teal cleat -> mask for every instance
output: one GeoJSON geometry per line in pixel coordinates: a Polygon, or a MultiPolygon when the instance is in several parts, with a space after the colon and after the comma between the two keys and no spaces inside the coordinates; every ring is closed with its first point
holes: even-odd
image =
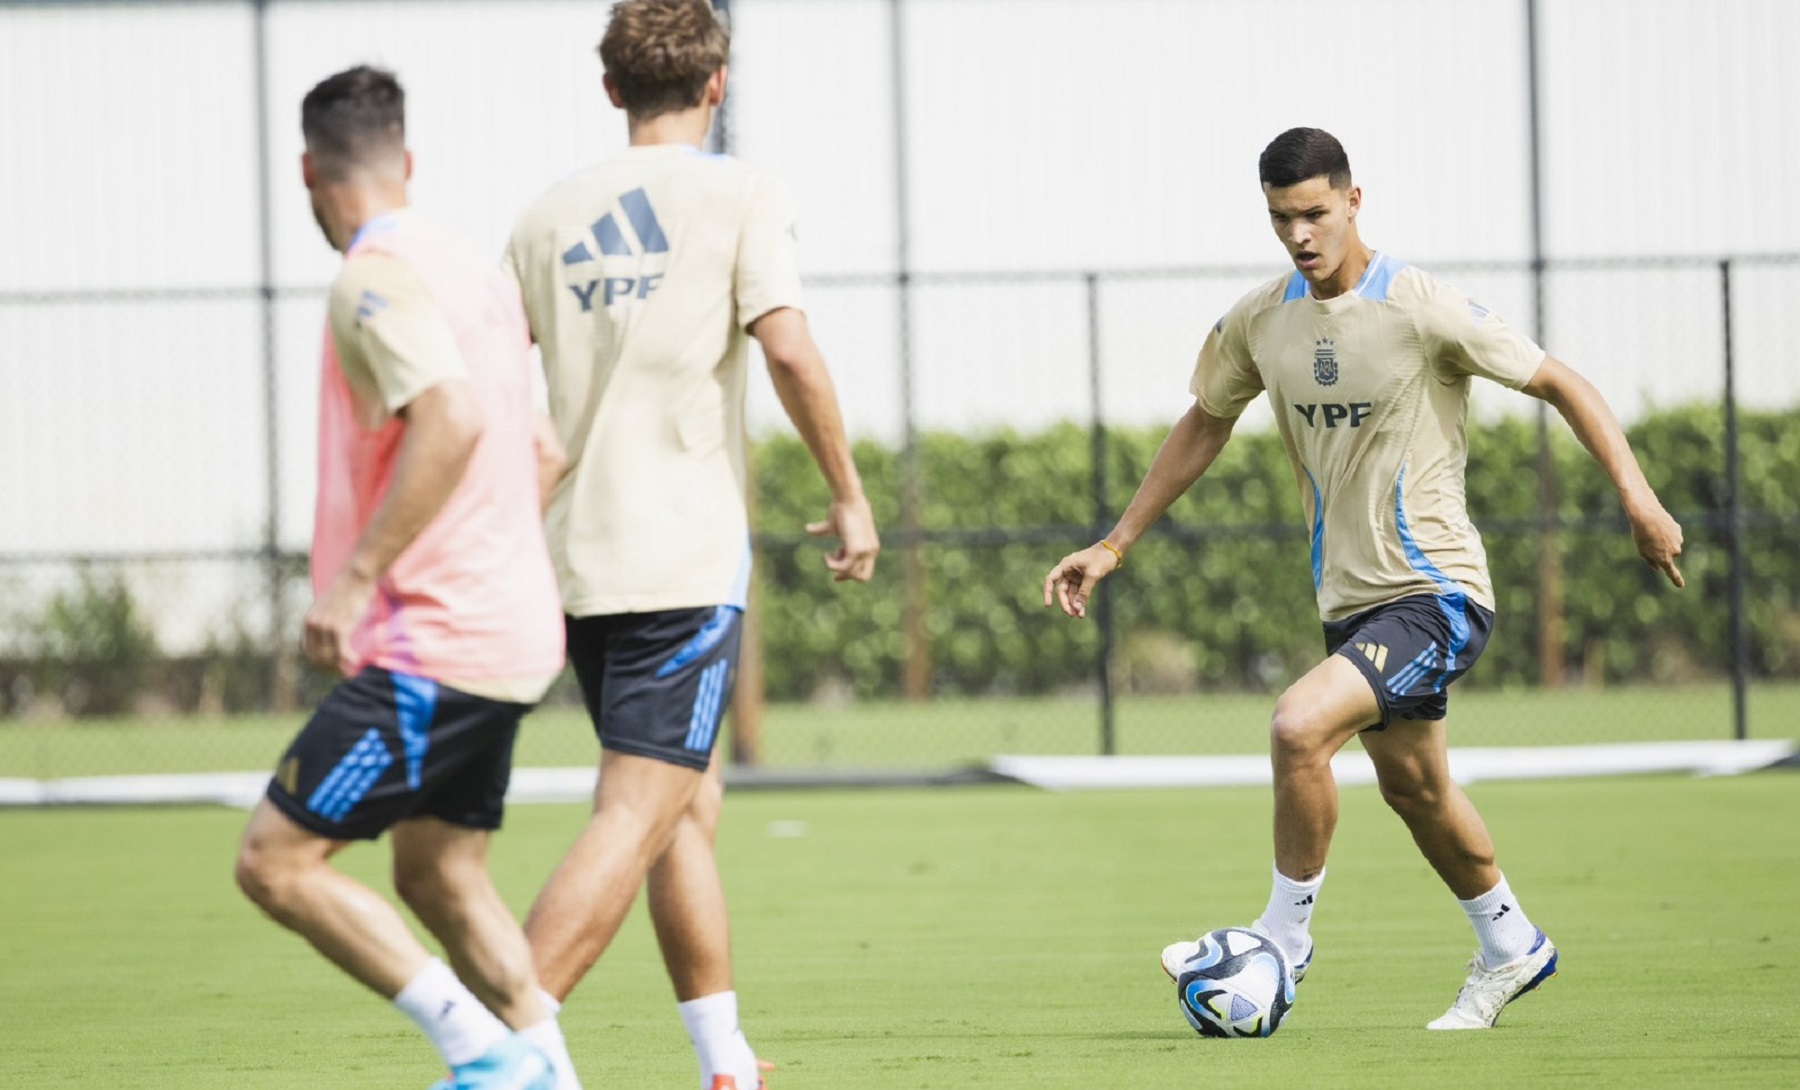
{"type": "Polygon", "coordinates": [[[505,1039],[476,1060],[452,1068],[451,1077],[433,1084],[428,1090],[555,1090],[555,1075],[550,1061],[535,1048],[514,1034],[505,1039]]]}

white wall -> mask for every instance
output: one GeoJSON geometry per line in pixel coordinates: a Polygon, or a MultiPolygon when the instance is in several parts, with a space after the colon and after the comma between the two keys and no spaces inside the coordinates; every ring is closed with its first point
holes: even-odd
{"type": "MultiPolygon", "coordinates": [[[[1187,374],[1204,329],[1242,292],[1283,267],[1255,186],[1255,156],[1274,133],[1297,123],[1330,128],[1346,142],[1365,194],[1364,236],[1427,267],[1454,261],[1520,261],[1530,254],[1523,0],[912,0],[903,7],[911,260],[930,273],[1235,266],[1230,274],[1100,282],[1106,415],[1117,423],[1166,422],[1185,407],[1187,374]]],[[[0,6],[0,291],[236,289],[216,298],[0,306],[0,551],[230,548],[257,543],[265,520],[261,321],[252,288],[261,272],[252,15],[247,4],[0,6]]],[[[1786,0],[1541,0],[1547,250],[1554,257],[1800,252],[1800,140],[1787,54],[1800,38],[1800,5],[1786,0]]],[[[317,235],[298,177],[298,100],[316,79],[361,60],[394,66],[409,89],[416,200],[498,253],[514,212],[540,188],[624,143],[622,120],[603,103],[595,53],[606,10],[598,0],[382,3],[276,1],[268,14],[274,278],[285,289],[318,289],[336,260],[317,235]]],[[[889,7],[885,0],[735,0],[734,127],[739,153],[785,175],[802,207],[802,263],[817,278],[810,306],[857,434],[893,438],[900,426],[895,296],[881,286],[832,286],[833,274],[892,272],[898,250],[889,7]]],[[[919,422],[925,428],[1031,427],[1088,413],[1086,287],[1065,277],[1001,283],[932,282],[917,289],[913,330],[919,422]]],[[[1717,396],[1717,272],[1704,269],[1554,274],[1546,343],[1595,377],[1628,419],[1650,406],[1717,396]]],[[[282,541],[303,547],[310,522],[314,372],[322,304],[303,290],[277,307],[282,541]]],[[[1795,266],[1743,270],[1736,316],[1747,403],[1790,406],[1800,399],[1795,266]]],[[[1475,270],[1449,276],[1522,325],[1531,326],[1529,281],[1517,272],[1475,270]]],[[[781,426],[767,382],[752,384],[757,426],[781,426]]],[[[1484,415],[1520,407],[1515,395],[1489,393],[1478,405],[1484,415]]]]}

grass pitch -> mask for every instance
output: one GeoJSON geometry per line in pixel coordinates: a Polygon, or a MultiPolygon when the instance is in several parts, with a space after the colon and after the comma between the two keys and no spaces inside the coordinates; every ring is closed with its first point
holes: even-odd
{"type": "MultiPolygon", "coordinates": [[[[1164,942],[1255,916],[1267,892],[1269,803],[1265,790],[1050,794],[1020,788],[734,794],[720,848],[730,896],[745,1024],[758,1051],[779,1063],[771,1090],[1001,1087],[1138,1088],[1215,1086],[1774,1086],[1800,1083],[1800,930],[1800,776],[1777,771],[1732,779],[1648,778],[1479,785],[1474,790],[1526,908],[1562,946],[1563,974],[1484,1033],[1430,1034],[1421,1027],[1452,1000],[1473,943],[1466,922],[1372,789],[1349,789],[1315,931],[1320,953],[1288,1024],[1269,1041],[1204,1041],[1187,1028],[1155,957],[1164,942]]],[[[423,1087],[439,1075],[432,1052],[405,1020],[257,914],[233,890],[229,865],[244,815],[216,809],[0,811],[0,1083],[11,1088],[125,1087],[155,1090],[423,1087]]],[[[697,1081],[642,907],[564,1013],[575,1056],[590,1088],[685,1088],[697,1081]]],[[[522,911],[584,817],[575,806],[516,807],[494,849],[502,892],[522,911]]],[[[385,844],[346,852],[346,869],[380,883],[387,858],[385,844]]]]}

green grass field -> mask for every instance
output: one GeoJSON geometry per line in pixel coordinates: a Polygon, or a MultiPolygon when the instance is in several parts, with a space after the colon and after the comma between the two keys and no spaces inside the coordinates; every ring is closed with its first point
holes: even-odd
{"type": "MultiPolygon", "coordinates": [[[[779,1063],[772,1090],[966,1088],[1669,1086],[1800,1085],[1800,775],[1774,771],[1726,780],[1668,777],[1480,785],[1472,791],[1501,843],[1503,863],[1529,911],[1562,945],[1563,974],[1485,1033],[1441,1035],[1422,1030],[1453,998],[1473,942],[1466,923],[1372,789],[1349,789],[1316,928],[1320,952],[1289,1023],[1269,1041],[1203,1041],[1186,1026],[1154,959],[1164,942],[1253,917],[1267,892],[1269,803],[1264,790],[1043,793],[1021,788],[737,794],[730,798],[721,843],[746,1027],[761,1053],[779,1063]]],[[[438,1075],[432,1052],[400,1016],[358,989],[237,897],[229,871],[242,813],[199,809],[0,811],[0,1084],[10,1088],[127,1087],[141,1090],[420,1089],[438,1075]]],[[[689,1088],[696,1079],[642,907],[564,1014],[574,1053],[591,1088],[689,1088]]],[[[522,911],[583,818],[579,807],[516,807],[495,847],[495,872],[508,899],[522,911]]],[[[379,883],[384,845],[346,852],[345,868],[379,883]]]]}
{"type": "MultiPolygon", "coordinates": [[[[1089,754],[1098,752],[1098,711],[1093,699],[1037,698],[1001,700],[940,700],[923,704],[869,703],[830,708],[808,705],[771,705],[764,726],[763,763],[771,767],[936,768],[972,764],[998,753],[1089,754]]],[[[38,724],[0,721],[0,777],[38,778],[141,773],[262,770],[272,767],[304,718],[299,713],[289,717],[109,721],[38,724]]],[[[1540,691],[1457,690],[1451,702],[1451,744],[1461,746],[1530,745],[1730,738],[1732,727],[1729,688],[1713,684],[1670,688],[1540,691]]],[[[1134,697],[1119,701],[1116,750],[1121,753],[1263,753],[1271,695],[1223,694],[1182,697],[1134,697]]],[[[597,752],[584,712],[554,707],[528,717],[516,757],[521,766],[587,765],[597,752]]],[[[1750,689],[1749,720],[1752,738],[1800,738],[1800,685],[1770,683],[1750,689]]]]}

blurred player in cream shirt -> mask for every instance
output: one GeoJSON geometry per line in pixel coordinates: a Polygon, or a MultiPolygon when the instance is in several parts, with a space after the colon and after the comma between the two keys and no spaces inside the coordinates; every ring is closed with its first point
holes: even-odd
{"type": "Polygon", "coordinates": [[[540,976],[552,998],[563,1000],[608,946],[646,879],[650,908],[705,1090],[755,1090],[759,1064],[738,1026],[725,905],[712,846],[723,795],[715,744],[732,687],[750,566],[744,412],[749,337],[760,341],[778,397],[815,459],[833,497],[823,520],[807,528],[842,543],[824,562],[836,579],[867,581],[880,545],[841,421],[835,390],[802,311],[790,202],[779,180],[735,160],[700,151],[726,87],[727,34],[705,0],[628,0],[615,4],[600,48],[607,94],[628,116],[630,147],[548,190],[520,216],[506,256],[543,356],[551,418],[570,465],[552,493],[546,524],[566,616],[570,655],[603,751],[592,821],[536,900],[526,926],[540,976]]]}

